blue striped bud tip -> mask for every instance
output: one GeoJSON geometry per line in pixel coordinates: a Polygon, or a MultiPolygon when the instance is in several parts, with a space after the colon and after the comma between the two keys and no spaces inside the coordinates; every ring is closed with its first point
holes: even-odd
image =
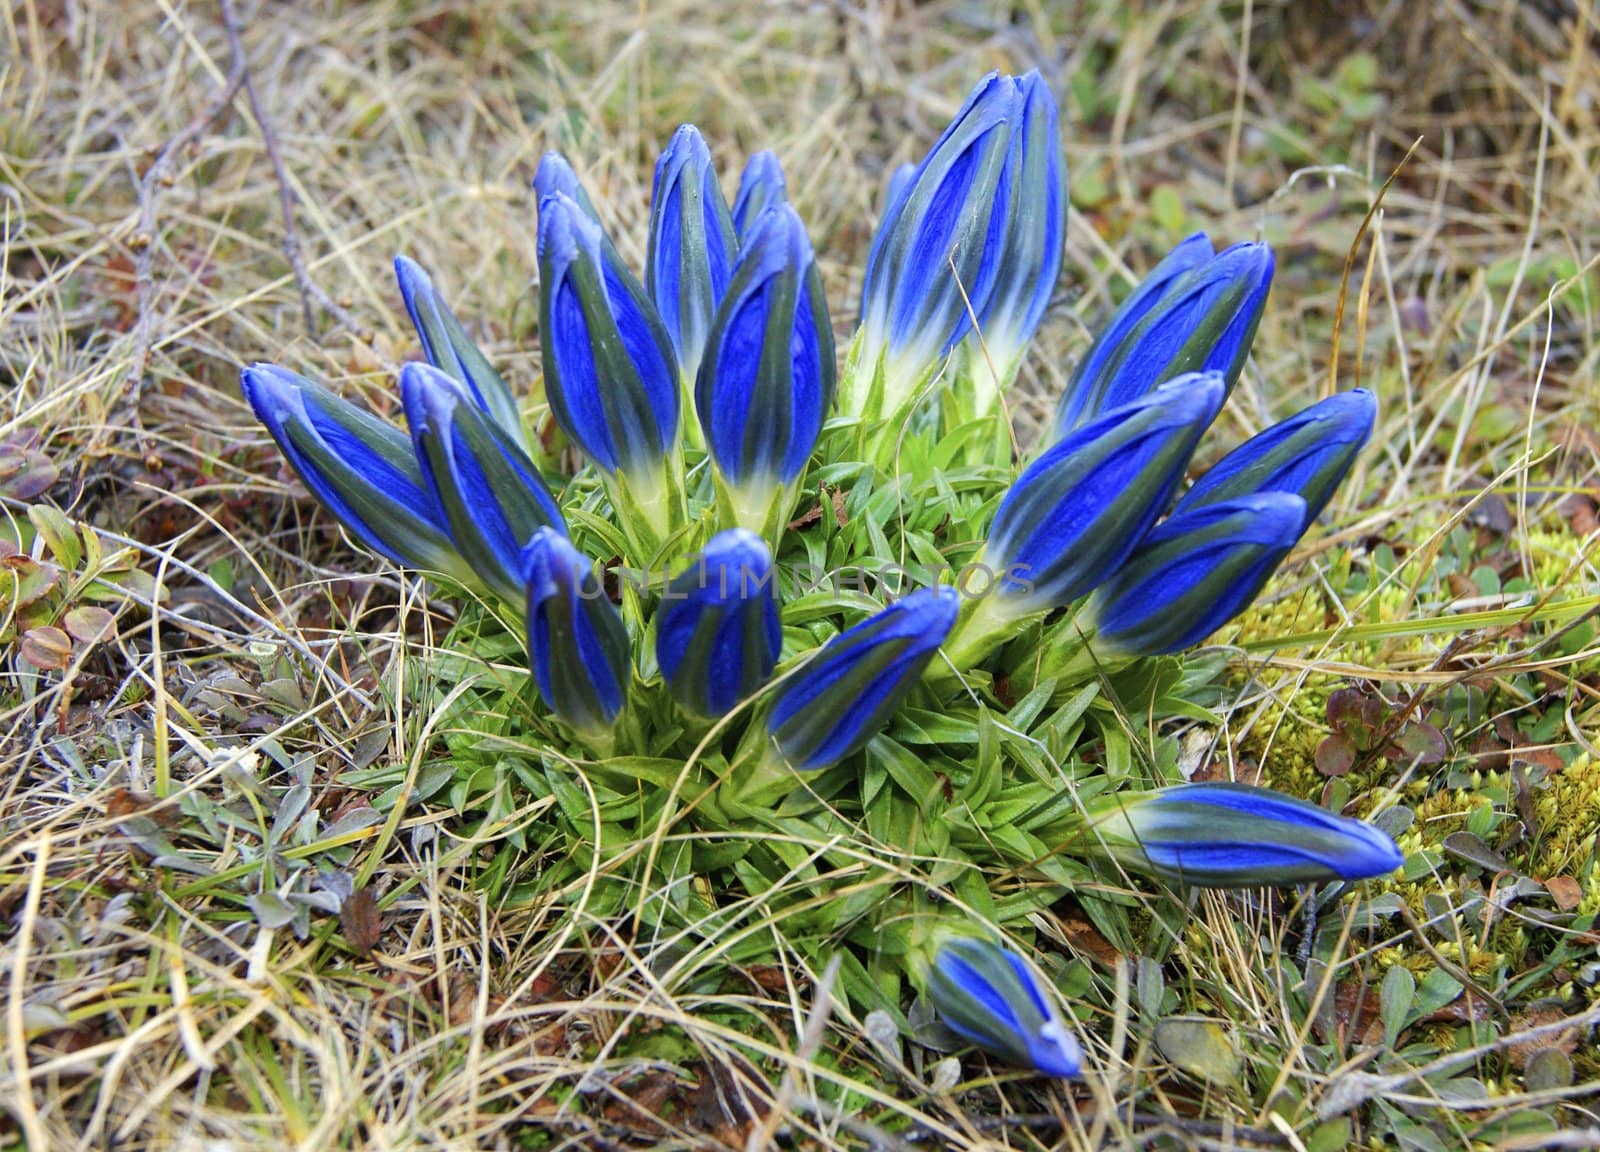
{"type": "Polygon", "coordinates": [[[1075,371],[1056,413],[1056,435],[1061,435],[1111,409],[1140,398],[1171,378],[1193,371],[1219,371],[1230,391],[1241,373],[1262,314],[1274,272],[1274,253],[1265,243],[1239,243],[1213,255],[1210,240],[1202,233],[1188,238],[1162,261],[1121,307],[1075,371]]]}
{"type": "Polygon", "coordinates": [[[1007,948],[983,939],[958,935],[939,944],[927,978],[927,994],[941,1021],[955,1034],[1005,1062],[1052,1076],[1076,1078],[1081,1072],[1081,1048],[1058,1008],[1055,993],[1026,960],[1007,948]]]}
{"type": "Polygon", "coordinates": [[[779,160],[773,152],[763,150],[752,154],[742,172],[732,211],[732,219],[736,232],[742,241],[759,218],[770,208],[787,202],[786,182],[779,160]]]}
{"type": "Polygon", "coordinates": [[[995,591],[1000,606],[1011,616],[1067,605],[1110,578],[1169,503],[1198,439],[1222,405],[1225,387],[1219,373],[1182,376],[1150,396],[1105,414],[1054,444],[1020,476],[1007,493],[996,514],[982,555],[985,563],[1001,576],[995,591]]]}
{"type": "Polygon", "coordinates": [[[668,582],[656,621],[656,660],[671,694],[687,710],[709,718],[723,715],[770,680],[781,648],[781,626],[771,554],[762,538],[740,528],[717,534],[687,568],[668,582]]]}
{"type": "Polygon", "coordinates": [[[885,726],[949,634],[958,614],[959,596],[950,588],[927,588],[912,593],[828,642],[810,661],[785,680],[778,691],[766,725],[780,752],[795,767],[806,771],[828,767],[860,749],[885,726]]]}
{"type": "MultiPolygon", "coordinates": [[[[576,205],[587,217],[598,225],[600,221],[598,213],[572,166],[560,152],[550,151],[544,154],[537,168],[533,182],[536,204],[542,215],[544,201],[553,195],[561,194],[576,205]]],[[[542,224],[539,230],[541,237],[543,232],[542,224]]]]}
{"type": "Polygon", "coordinates": [[[1331,396],[1262,431],[1225,456],[1187,492],[1174,511],[1174,516],[1236,497],[1265,492],[1285,492],[1300,496],[1306,503],[1306,528],[1316,519],[1339,486],[1370,437],[1376,421],[1377,403],[1374,394],[1362,388],[1331,396]]]}
{"type": "Polygon", "coordinates": [[[537,530],[526,548],[527,625],[530,662],[542,700],[555,715],[579,732],[597,735],[610,729],[624,705],[631,672],[628,636],[619,612],[607,598],[592,565],[560,532],[548,527],[537,530]]]}
{"type": "Polygon", "coordinates": [[[833,338],[821,281],[804,226],[791,206],[778,204],[762,216],[747,237],[728,290],[712,327],[696,387],[696,406],[707,444],[726,483],[763,491],[798,481],[815,445],[834,394],[836,368],[833,338]]]}
{"type": "Polygon", "coordinates": [[[397,281],[408,312],[430,364],[457,380],[467,391],[475,405],[487,415],[508,435],[520,442],[525,434],[516,402],[504,380],[470,338],[457,318],[436,290],[430,277],[420,265],[402,254],[394,262],[397,281]]]}
{"type": "Polygon", "coordinates": [[[471,578],[452,542],[445,514],[422,475],[410,440],[404,433],[304,377],[273,364],[257,363],[241,371],[241,386],[244,397],[310,491],[362,544],[402,566],[445,573],[461,581],[471,578]]]}
{"type": "Polygon", "coordinates": [[[526,594],[524,550],[535,532],[548,526],[563,534],[567,530],[559,507],[524,450],[476,406],[458,381],[430,365],[409,362],[401,369],[401,394],[416,456],[425,480],[444,514],[458,551],[484,582],[509,603],[520,606],[526,594]]]}
{"type": "Polygon", "coordinates": [[[1132,871],[1187,885],[1221,888],[1288,885],[1386,877],[1403,864],[1403,856],[1391,837],[1374,826],[1269,789],[1224,783],[1182,785],[1139,794],[1117,793],[1093,803],[1087,812],[1086,848],[1109,856],[1132,871]]]}
{"type": "Polygon", "coordinates": [[[722,194],[710,153],[698,129],[688,123],[679,127],[656,163],[646,268],[646,284],[674,348],[680,372],[687,381],[694,381],[714,313],[726,290],[739,245],[733,220],[722,194]]]}
{"type": "Polygon", "coordinates": [[[606,473],[653,474],[677,441],[681,397],[670,339],[643,287],[621,262],[599,225],[568,195],[556,191],[540,204],[541,350],[546,394],[557,423],[596,466],[606,473]]]}

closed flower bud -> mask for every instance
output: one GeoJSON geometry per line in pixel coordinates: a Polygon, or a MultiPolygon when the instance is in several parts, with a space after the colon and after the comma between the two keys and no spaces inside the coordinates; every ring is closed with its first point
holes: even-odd
{"type": "Polygon", "coordinates": [[[729,288],[712,326],[696,386],[696,406],[707,445],[743,526],[760,531],[767,527],[775,492],[799,483],[833,398],[835,382],[834,344],[822,284],[802,222],[791,207],[783,203],[766,212],[747,237],[729,288]]]}
{"type": "Polygon", "coordinates": [[[973,314],[1002,331],[1007,342],[1025,341],[1038,321],[1059,267],[1065,188],[1053,99],[1036,73],[1018,79],[992,74],[981,81],[905,187],[891,201],[871,247],[863,294],[862,323],[846,405],[848,413],[889,416],[898,411],[971,329],[973,314]]]}
{"type": "Polygon", "coordinates": [[[676,352],[678,368],[686,381],[694,381],[713,315],[727,287],[739,244],[708,148],[697,129],[687,124],[680,126],[656,162],[646,272],[646,285],[676,352]]]}
{"type": "Polygon", "coordinates": [[[996,512],[982,558],[999,575],[995,611],[1011,617],[1068,604],[1110,578],[1167,505],[1200,435],[1215,416],[1223,400],[1225,384],[1217,373],[1181,377],[1151,396],[1107,413],[1052,445],[1013,485],[996,512]]]}
{"type": "Polygon", "coordinates": [[[540,695],[548,708],[571,727],[585,734],[601,734],[611,727],[624,705],[631,672],[628,636],[616,607],[608,600],[591,564],[561,533],[550,527],[536,531],[526,550],[527,621],[530,661],[540,695]]]}
{"type": "Polygon", "coordinates": [[[781,646],[781,631],[771,554],[763,540],[748,531],[736,529],[717,534],[687,569],[668,582],[656,622],[656,660],[673,697],[687,710],[706,717],[721,717],[771,678],[781,646]]]}
{"type": "Polygon", "coordinates": [[[402,566],[443,573],[470,584],[472,575],[452,544],[445,514],[421,474],[410,439],[403,433],[307,379],[273,364],[257,363],[241,371],[241,385],[245,399],[312,493],[361,543],[402,566]]]}
{"type": "Polygon", "coordinates": [[[1350,469],[1371,434],[1377,415],[1376,398],[1364,388],[1334,395],[1261,432],[1225,456],[1196,483],[1174,509],[1174,517],[1201,507],[1242,496],[1264,492],[1286,492],[1300,496],[1306,503],[1306,527],[1316,519],[1350,469]]]}
{"type": "Polygon", "coordinates": [[[533,181],[536,203],[542,213],[543,202],[549,197],[558,193],[563,195],[576,204],[589,219],[599,224],[598,213],[572,166],[560,152],[550,151],[545,153],[541,159],[533,181]]]}
{"type": "Polygon", "coordinates": [[[732,220],[738,236],[742,242],[752,227],[768,208],[787,202],[786,182],[779,160],[773,152],[762,150],[751,155],[742,173],[732,211],[732,220]]]}
{"type": "Polygon", "coordinates": [[[984,414],[1015,378],[1025,352],[1043,318],[1059,274],[1066,226],[1067,184],[1055,102],[1046,84],[1035,71],[1018,80],[1022,119],[1012,133],[1008,163],[1010,191],[1000,232],[999,271],[987,299],[977,308],[977,331],[966,335],[963,378],[974,391],[973,413],[984,414]]]}
{"type": "Polygon", "coordinates": [[[642,286],[603,239],[603,230],[568,196],[557,191],[540,204],[541,343],[545,388],[553,416],[571,439],[603,472],[653,476],[678,438],[680,395],[670,340],[642,286]]]}
{"type": "Polygon", "coordinates": [[[1091,804],[1086,814],[1084,850],[1108,855],[1129,870],[1186,885],[1220,888],[1288,885],[1381,877],[1393,872],[1404,860],[1390,836],[1369,824],[1331,813],[1320,807],[1268,789],[1225,783],[1182,785],[1139,794],[1115,793],[1091,804]]]}
{"type": "Polygon", "coordinates": [[[397,256],[394,263],[398,284],[408,312],[420,338],[429,363],[458,381],[467,391],[473,402],[507,434],[520,444],[525,434],[516,403],[503,379],[469,337],[452,311],[436,291],[430,277],[420,265],[405,256],[397,256]]]}
{"type": "Polygon", "coordinates": [[[1273,251],[1264,243],[1240,243],[1212,256],[1210,240],[1202,233],[1188,238],[1161,262],[1123,305],[1076,370],[1057,410],[1056,435],[1061,435],[1108,410],[1140,398],[1171,378],[1193,371],[1220,371],[1230,392],[1241,373],[1263,311],[1274,271],[1273,251]]]}
{"type": "Polygon", "coordinates": [[[1096,653],[1127,656],[1172,653],[1201,642],[1249,605],[1299,538],[1305,527],[1305,502],[1294,494],[1275,492],[1234,498],[1174,515],[1150,532],[1113,577],[1096,591],[1079,626],[1093,635],[1096,653]]]}
{"type": "Polygon", "coordinates": [[[912,593],[828,642],[811,660],[782,684],[766,724],[780,752],[794,767],[806,770],[826,768],[860,749],[883,728],[939,649],[957,617],[959,596],[950,588],[927,588],[912,593]]]}
{"type": "Polygon", "coordinates": [[[1002,946],[980,938],[956,936],[939,944],[927,976],[927,997],[947,1029],[1005,1062],[1056,1077],[1077,1077],[1081,1069],[1081,1048],[1057,1005],[1055,993],[1022,957],[1002,946]]]}
{"type": "Polygon", "coordinates": [[[444,514],[459,552],[483,581],[506,601],[519,606],[526,595],[524,549],[536,531],[547,526],[566,532],[561,512],[534,465],[518,444],[471,402],[460,383],[429,365],[409,363],[401,369],[401,395],[421,471],[444,514]]]}

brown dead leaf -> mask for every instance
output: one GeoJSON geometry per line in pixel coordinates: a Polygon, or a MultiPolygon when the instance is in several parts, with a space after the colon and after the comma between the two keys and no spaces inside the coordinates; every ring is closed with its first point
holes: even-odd
{"type": "Polygon", "coordinates": [[[831,494],[832,505],[837,528],[843,529],[847,523],[848,519],[846,510],[845,495],[841,489],[834,489],[831,494]]]}
{"type": "Polygon", "coordinates": [[[745,970],[749,978],[762,990],[774,994],[782,994],[787,992],[789,984],[785,969],[779,966],[758,964],[749,966],[745,970]]]}
{"type": "MultiPolygon", "coordinates": [[[[1575,1051],[1581,1038],[1579,1026],[1547,1032],[1528,1039],[1508,1043],[1506,1050],[1508,1059],[1514,1068],[1522,1070],[1538,1052],[1548,1049],[1556,1049],[1570,1056],[1575,1051]]],[[[1530,1029],[1560,1023],[1567,1014],[1557,1005],[1536,1005],[1512,1016],[1509,1022],[1509,1032],[1511,1036],[1530,1029]]]]}
{"type": "Polygon", "coordinates": [[[1263,774],[1260,764],[1251,759],[1239,758],[1231,762],[1225,757],[1204,758],[1191,777],[1191,782],[1228,782],[1254,786],[1261,784],[1263,774]]]}
{"type": "Polygon", "coordinates": [[[655,1139],[669,1136],[674,1128],[662,1119],[668,1110],[667,1105],[680,1088],[675,1075],[670,1071],[652,1069],[613,1087],[616,1092],[600,1108],[604,1118],[615,1125],[625,1128],[634,1136],[655,1139]]]}
{"type": "Polygon", "coordinates": [[[1515,750],[1512,754],[1513,765],[1521,764],[1536,769],[1531,775],[1536,780],[1547,779],[1564,771],[1565,765],[1559,754],[1551,747],[1523,747],[1515,750]]]}
{"type": "Polygon", "coordinates": [[[1123,959],[1121,952],[1087,920],[1072,915],[1062,919],[1061,924],[1068,943],[1076,950],[1087,954],[1107,967],[1113,967],[1123,959]]]}
{"type": "MultiPolygon", "coordinates": [[[[1383,1038],[1380,987],[1364,980],[1349,980],[1337,984],[1332,1010],[1332,1023],[1342,1043],[1346,1045],[1370,1046],[1380,1043],[1383,1038]]],[[[1326,1017],[1318,1017],[1318,1032],[1323,1033],[1328,1022],[1326,1017]]],[[[1334,1038],[1322,1035],[1324,1042],[1334,1038]]]]}
{"type": "Polygon", "coordinates": [[[354,890],[340,905],[340,922],[347,943],[359,954],[364,957],[369,956],[379,941],[383,930],[382,917],[375,896],[370,888],[365,887],[354,890]]]}
{"type": "Polygon", "coordinates": [[[152,794],[119,786],[111,792],[106,803],[106,816],[113,820],[119,820],[132,816],[145,816],[160,827],[169,828],[176,826],[181,816],[173,806],[160,804],[152,794]]]}
{"type": "Polygon", "coordinates": [[[1544,881],[1544,885],[1560,911],[1567,912],[1578,907],[1582,899],[1582,887],[1574,878],[1567,876],[1555,876],[1544,881]]]}
{"type": "Polygon", "coordinates": [[[709,1135],[716,1142],[730,1148],[744,1149],[751,1128],[766,1114],[766,1101],[750,1096],[730,1069],[719,1063],[701,1063],[690,1069],[697,1078],[697,1084],[687,1097],[688,1111],[684,1121],[691,1130],[709,1135]]]}
{"type": "Polygon", "coordinates": [[[1456,1023],[1476,1023],[1488,1021],[1493,1015],[1487,1003],[1468,992],[1417,1022],[1425,1024],[1456,1023]]]}
{"type": "Polygon", "coordinates": [[[1581,493],[1574,493],[1563,499],[1558,510],[1567,520],[1573,534],[1580,537],[1587,537],[1600,528],[1600,522],[1595,501],[1588,496],[1581,493]]]}

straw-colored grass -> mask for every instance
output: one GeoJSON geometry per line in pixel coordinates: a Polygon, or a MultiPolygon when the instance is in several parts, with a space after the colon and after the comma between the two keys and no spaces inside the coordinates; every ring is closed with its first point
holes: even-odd
{"type": "Polygon", "coordinates": [[[1593,1049],[1600,912],[1596,507],[1600,450],[1600,10],[1592,0],[1392,2],[819,2],[207,4],[21,0],[0,16],[0,488],[13,540],[65,570],[40,598],[26,557],[5,559],[0,801],[0,1148],[403,1148],[1280,1146],[1598,1146],[1593,1049]],[[387,266],[398,250],[424,261],[519,393],[537,386],[532,169],[548,147],[574,159],[629,259],[642,258],[653,155],[680,120],[698,123],[730,178],[749,150],[776,149],[819,253],[839,330],[846,333],[885,176],[926,148],[974,79],[994,68],[1040,68],[1060,93],[1074,200],[1062,288],[1012,406],[1024,434],[1044,416],[1093,327],[1157,255],[1190,231],[1275,242],[1280,271],[1251,366],[1221,431],[1239,437],[1335,386],[1374,386],[1383,401],[1380,434],[1320,531],[1242,627],[1225,726],[1195,747],[1213,775],[1265,780],[1311,798],[1351,783],[1411,812],[1408,875],[1322,909],[1314,959],[1303,897],[1204,896],[1157,956],[1125,956],[1069,910],[1038,921],[1042,941],[1087,975],[1075,1010],[1090,1042],[1085,1081],[1050,1085],[968,1057],[958,1071],[911,1044],[886,1057],[783,946],[781,922],[757,906],[730,913],[728,933],[766,933],[778,962],[706,987],[726,941],[643,944],[572,891],[521,902],[485,870],[494,849],[543,815],[532,803],[468,832],[445,803],[395,807],[380,824],[337,821],[368,803],[341,775],[387,763],[411,786],[440,735],[410,689],[450,621],[451,606],[350,546],[292,477],[237,396],[238,366],[270,358],[394,411],[393,372],[416,348],[387,266]],[[1380,696],[1391,735],[1425,717],[1450,739],[1446,759],[1370,756],[1331,784],[1314,766],[1330,692],[1353,686],[1380,696]],[[309,859],[369,893],[271,929],[256,898],[309,859]],[[1383,1013],[1396,970],[1415,978],[1413,1009],[1384,1043],[1383,1013]],[[1298,590],[1323,586],[1350,618],[1307,617],[1298,590]],[[63,565],[61,524],[54,507],[99,543],[63,565]],[[320,818],[306,839],[278,816],[302,802],[320,818]],[[1187,1039],[1157,1022],[1205,1016],[1187,1039]]]}

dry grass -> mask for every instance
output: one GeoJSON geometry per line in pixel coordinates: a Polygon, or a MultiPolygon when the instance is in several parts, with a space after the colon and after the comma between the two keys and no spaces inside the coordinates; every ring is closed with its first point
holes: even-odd
{"type": "MultiPolygon", "coordinates": [[[[1130,273],[1195,226],[1230,240],[1264,233],[1280,247],[1280,276],[1231,432],[1244,432],[1338,382],[1372,384],[1384,398],[1380,439],[1296,578],[1337,584],[1350,573],[1340,553],[1400,544],[1400,565],[1373,590],[1344,598],[1377,634],[1296,617],[1288,593],[1253,626],[1336,634],[1257,663],[1220,739],[1227,769],[1313,792],[1305,751],[1323,733],[1294,691],[1356,675],[1404,692],[1476,676],[1505,692],[1504,718],[1558,716],[1484,768],[1592,746],[1599,691],[1594,643],[1542,645],[1515,613],[1408,639],[1396,623],[1503,600],[1428,582],[1456,527],[1514,562],[1567,623],[1600,603],[1593,551],[1600,387],[1600,11],[1591,0],[1406,3],[1059,3],[630,3],[262,5],[239,13],[251,82],[279,146],[308,278],[359,330],[306,300],[289,268],[278,181],[212,5],[22,0],[0,25],[0,441],[45,452],[59,475],[43,493],[0,477],[11,519],[49,503],[131,553],[148,577],[118,609],[114,639],[77,643],[64,668],[41,673],[10,648],[0,799],[0,980],[6,983],[0,1146],[75,1148],[767,1146],[781,1126],[807,1146],[1227,1145],[1341,1140],[1319,1112],[1339,1074],[1304,1055],[1313,1027],[1272,961],[1295,948],[1298,917],[1282,907],[1207,897],[1172,943],[1166,979],[1286,1056],[1248,1075],[1256,1090],[1188,1078],[1150,1039],[1145,967],[1094,966],[1108,1010],[1085,1010],[1094,1066],[1084,1089],[1049,1087],[969,1064],[960,1092],[932,1088],[934,1062],[885,1063],[851,1018],[810,1019],[823,975],[785,961],[709,987],[676,946],[642,945],[572,891],[519,902],[483,873],[495,843],[541,820],[535,805],[468,832],[443,805],[398,806],[383,824],[327,833],[362,797],[339,782],[348,768],[391,762],[413,786],[437,733],[413,685],[450,612],[348,547],[285,470],[237,397],[237,366],[268,357],[393,407],[392,372],[415,348],[386,265],[401,250],[428,264],[520,392],[536,384],[531,172],[547,147],[573,156],[629,258],[641,257],[653,153],[680,119],[697,121],[728,169],[758,146],[780,153],[844,326],[885,173],[921,150],[983,70],[1039,66],[1061,92],[1075,199],[1063,295],[1027,371],[1019,420],[1036,419],[1130,273]],[[360,909],[268,931],[244,897],[298,859],[341,870],[380,899],[383,935],[365,956],[360,909]],[[1346,256],[1376,192],[1419,136],[1355,260],[1336,361],[1329,345],[1346,256]],[[322,819],[308,842],[271,829],[293,778],[322,819]],[[169,834],[207,863],[200,875],[153,867],[148,849],[169,834]],[[226,810],[207,841],[195,821],[226,810]]],[[[1369,935],[1348,919],[1315,1001],[1331,1006],[1365,955],[1487,978],[1457,917],[1472,892],[1453,860],[1400,893],[1410,914],[1447,928],[1369,935]]],[[[1433,1140],[1463,1144],[1483,1121],[1566,1099],[1560,1126],[1593,1131],[1595,1061],[1580,1050],[1573,1089],[1526,1084],[1491,1052],[1473,1065],[1503,1101],[1466,1107],[1420,1080],[1394,1086],[1433,1140]]],[[[1540,979],[1497,992],[1531,1027],[1541,996],[1569,1015],[1593,997],[1594,936],[1558,926],[1512,973],[1540,979]]],[[[1545,821],[1544,839],[1566,844],[1562,875],[1593,877],[1595,814],[1579,793],[1545,821]]],[[[1376,785],[1446,830],[1461,813],[1398,771],[1376,785]]],[[[1039,925],[1067,957],[1105,944],[1067,919],[1039,925]]],[[[769,935],[782,958],[781,924],[752,907],[728,931],[769,935]]],[[[1349,1140],[1394,1138],[1370,1110],[1353,1109],[1349,1140]]]]}

